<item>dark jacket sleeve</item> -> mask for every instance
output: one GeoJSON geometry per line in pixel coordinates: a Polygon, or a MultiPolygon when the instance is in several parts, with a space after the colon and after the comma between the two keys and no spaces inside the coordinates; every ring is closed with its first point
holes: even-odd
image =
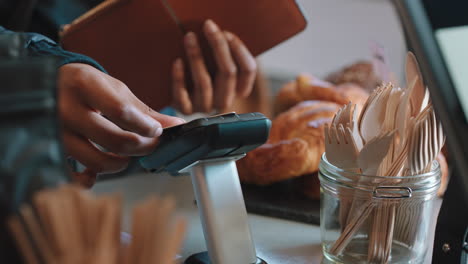
{"type": "Polygon", "coordinates": [[[57,58],[60,66],[70,63],[82,63],[90,65],[104,72],[105,72],[104,68],[101,65],[91,58],[81,54],[71,52],[64,50],[56,43],[50,39],[42,35],[35,33],[19,33],[7,30],[0,26],[0,35],[7,34],[23,34],[24,46],[27,55],[32,57],[49,56],[53,56],[57,58]]]}

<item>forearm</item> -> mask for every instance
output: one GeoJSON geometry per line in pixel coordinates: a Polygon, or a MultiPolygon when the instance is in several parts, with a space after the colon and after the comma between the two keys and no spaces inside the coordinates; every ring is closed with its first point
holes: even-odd
{"type": "MultiPolygon", "coordinates": [[[[59,45],[50,39],[42,35],[35,33],[20,33],[7,30],[0,26],[0,36],[4,35],[13,34],[21,34],[22,38],[21,39],[22,43],[21,44],[24,49],[24,53],[28,56],[33,57],[52,56],[57,58],[59,67],[66,64],[71,63],[82,63],[90,65],[104,72],[105,72],[104,68],[100,65],[94,60],[84,55],[79,54],[63,50],[59,45]]],[[[0,54],[3,54],[4,52],[0,50],[0,54]]]]}

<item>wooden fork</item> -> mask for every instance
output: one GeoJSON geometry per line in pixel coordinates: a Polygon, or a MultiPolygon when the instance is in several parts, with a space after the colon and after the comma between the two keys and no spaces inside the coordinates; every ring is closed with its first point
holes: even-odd
{"type": "Polygon", "coordinates": [[[356,146],[356,144],[352,135],[352,130],[348,127],[345,128],[341,123],[337,127],[334,123],[329,126],[327,124],[325,127],[325,142],[326,156],[328,161],[339,168],[344,169],[354,169],[358,168],[357,161],[358,154],[359,152],[356,146]]]}

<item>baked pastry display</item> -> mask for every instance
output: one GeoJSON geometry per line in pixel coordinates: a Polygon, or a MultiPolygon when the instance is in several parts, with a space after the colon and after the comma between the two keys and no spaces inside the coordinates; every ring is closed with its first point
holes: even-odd
{"type": "Polygon", "coordinates": [[[358,85],[362,87],[368,91],[372,91],[381,84],[383,80],[381,78],[377,73],[372,62],[360,61],[353,64],[346,66],[342,69],[329,75],[329,76],[325,78],[328,82],[338,85],[346,83],[353,83],[358,85]]]}
{"type": "Polygon", "coordinates": [[[275,105],[276,113],[281,113],[292,107],[298,103],[308,100],[318,100],[335,102],[339,104],[346,104],[348,101],[346,97],[335,90],[335,86],[332,84],[311,76],[305,75],[299,75],[296,80],[288,83],[280,89],[275,100],[275,105]]]}
{"type": "Polygon", "coordinates": [[[345,83],[337,86],[333,84],[308,75],[299,75],[296,80],[288,83],[280,89],[275,100],[275,112],[280,113],[303,101],[310,100],[328,101],[343,105],[349,103],[350,101],[359,105],[363,104],[367,99],[369,93],[357,85],[352,83],[345,83]]]}
{"type": "Polygon", "coordinates": [[[317,171],[321,156],[325,149],[324,142],[324,125],[331,122],[334,115],[341,105],[334,102],[313,100],[301,102],[287,111],[282,113],[273,120],[269,138],[267,143],[248,153],[246,157],[238,161],[237,165],[239,172],[240,178],[242,182],[260,185],[265,185],[313,173],[317,171]]]}
{"type": "Polygon", "coordinates": [[[361,105],[367,100],[368,92],[356,84],[348,83],[336,85],[308,75],[300,75],[293,81],[288,83],[280,89],[275,99],[275,112],[279,115],[273,120],[269,138],[267,143],[248,153],[246,157],[237,162],[240,178],[243,183],[259,185],[267,185],[287,180],[293,179],[293,186],[296,191],[312,199],[318,199],[320,194],[317,172],[321,157],[325,150],[324,135],[324,125],[330,123],[336,111],[345,104],[351,102],[361,105]]]}
{"type": "Polygon", "coordinates": [[[335,90],[347,98],[347,103],[352,102],[352,103],[357,105],[359,111],[360,111],[360,107],[364,105],[369,95],[369,93],[360,86],[356,84],[350,83],[345,83],[339,85],[335,87],[335,90]]]}

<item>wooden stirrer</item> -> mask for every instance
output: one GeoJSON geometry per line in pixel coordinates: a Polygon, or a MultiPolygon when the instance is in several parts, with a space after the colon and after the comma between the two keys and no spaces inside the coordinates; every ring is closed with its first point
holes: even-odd
{"type": "Polygon", "coordinates": [[[23,257],[27,264],[40,264],[31,243],[19,217],[16,215],[11,215],[7,220],[7,225],[11,233],[14,237],[14,239],[23,257]]]}

